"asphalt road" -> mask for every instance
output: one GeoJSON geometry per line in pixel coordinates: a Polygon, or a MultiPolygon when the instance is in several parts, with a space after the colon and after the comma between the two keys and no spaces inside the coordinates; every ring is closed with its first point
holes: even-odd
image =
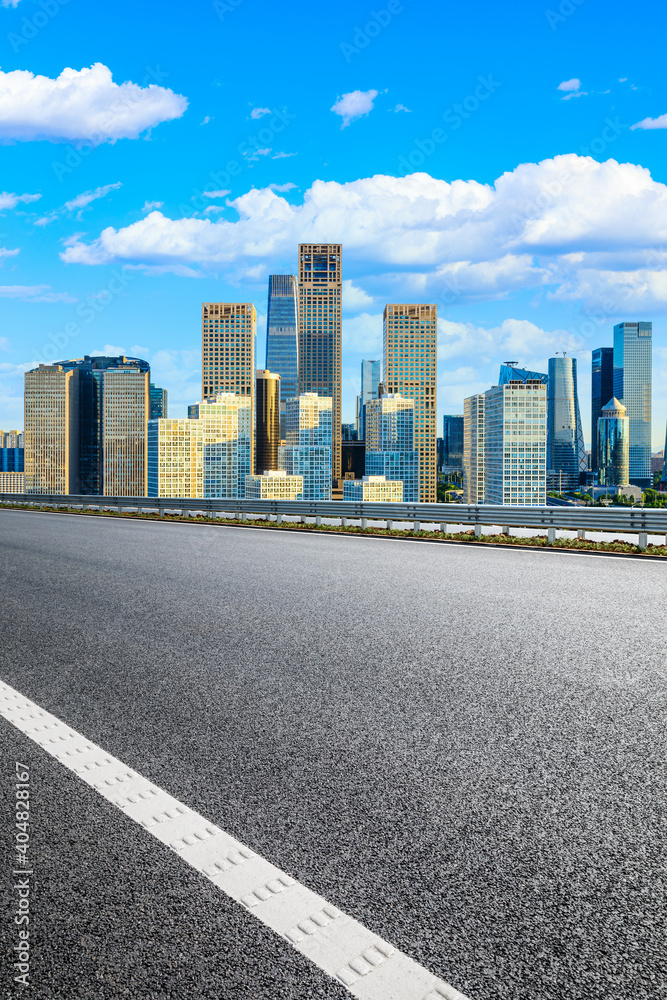
{"type": "MultiPolygon", "coordinates": [[[[667,996],[665,823],[667,576],[663,564],[571,554],[475,548],[357,537],[306,535],[192,524],[165,524],[0,510],[0,678],[387,939],[474,1000],[653,1000],[667,996]]],[[[33,775],[34,945],[30,993],[12,985],[8,962],[0,995],[63,998],[342,998],[350,995],[0,718],[4,781],[12,790],[14,761],[27,758],[33,775]]]]}

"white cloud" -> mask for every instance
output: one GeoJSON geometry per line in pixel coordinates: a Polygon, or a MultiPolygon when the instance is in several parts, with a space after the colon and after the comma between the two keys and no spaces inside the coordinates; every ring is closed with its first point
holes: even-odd
{"type": "Polygon", "coordinates": [[[289,153],[285,152],[278,152],[271,157],[272,159],[289,158],[298,155],[296,152],[289,153]]]}
{"type": "Polygon", "coordinates": [[[214,119],[213,118],[213,117],[206,115],[200,124],[202,126],[207,124],[214,119]]]}
{"type": "Polygon", "coordinates": [[[11,249],[0,247],[0,259],[3,258],[12,257],[18,255],[20,251],[20,248],[11,249]]]}
{"type": "Polygon", "coordinates": [[[226,206],[210,205],[202,211],[204,215],[208,215],[217,214],[224,211],[226,206]]]}
{"type": "Polygon", "coordinates": [[[158,209],[163,207],[163,202],[159,201],[152,201],[146,200],[143,205],[141,210],[145,213],[158,209]]]}
{"type": "Polygon", "coordinates": [[[6,209],[13,209],[19,202],[28,203],[41,199],[41,194],[24,194],[18,195],[14,193],[4,192],[0,192],[0,211],[6,209]]]}
{"type": "Polygon", "coordinates": [[[579,78],[573,78],[568,80],[563,81],[559,84],[557,89],[561,91],[567,92],[571,92],[580,90],[581,82],[579,78]]]}
{"type": "Polygon", "coordinates": [[[18,299],[30,302],[65,302],[72,303],[78,300],[66,293],[51,292],[51,286],[47,285],[25,286],[13,285],[15,286],[0,286],[0,297],[5,298],[18,299]]]}
{"type": "Polygon", "coordinates": [[[101,186],[93,190],[86,191],[65,203],[64,208],[69,211],[83,209],[95,200],[103,197],[111,191],[119,189],[122,185],[122,182],[117,182],[101,186]]]}
{"type": "Polygon", "coordinates": [[[187,108],[187,99],[169,89],[153,84],[143,87],[132,82],[114,83],[109,69],[100,62],[79,71],[67,67],[55,80],[23,70],[0,72],[0,140],[11,141],[47,140],[53,142],[86,142],[94,145],[123,138],[136,138],[143,132],[162,122],[180,117],[187,108]]]}
{"type": "Polygon", "coordinates": [[[283,193],[296,188],[298,186],[292,182],[287,182],[282,184],[272,183],[267,186],[274,191],[283,193]]]}
{"type": "Polygon", "coordinates": [[[2,6],[7,8],[10,7],[14,8],[17,7],[20,0],[2,0],[2,6]]]}
{"type": "Polygon", "coordinates": [[[368,115],[373,108],[374,99],[378,96],[378,90],[371,90],[364,92],[356,89],[355,91],[347,93],[337,100],[330,110],[343,118],[343,123],[341,129],[345,127],[358,118],[368,115]]]}
{"type": "Polygon", "coordinates": [[[352,312],[358,312],[363,309],[367,309],[373,306],[374,302],[374,298],[370,296],[361,288],[355,285],[351,280],[348,279],[343,281],[343,307],[352,312]]]}
{"type": "Polygon", "coordinates": [[[271,114],[271,110],[268,108],[264,108],[259,107],[251,109],[250,118],[255,120],[260,118],[266,115],[271,114]]]}
{"type": "Polygon", "coordinates": [[[0,337],[0,350],[4,351],[8,351],[10,348],[10,344],[8,338],[4,337],[0,337]]]}
{"type": "Polygon", "coordinates": [[[400,103],[396,105],[394,109],[393,108],[394,113],[398,113],[402,112],[411,113],[411,109],[409,109],[404,105],[400,103]]]}
{"type": "Polygon", "coordinates": [[[667,256],[660,252],[667,244],[667,188],[641,166],[568,154],[537,163],[525,163],[499,177],[493,185],[469,180],[442,181],[422,172],[402,177],[379,175],[346,183],[315,181],[301,201],[293,204],[270,188],[254,189],[228,203],[238,213],[238,220],[199,218],[170,219],[157,211],[123,229],[107,228],[92,242],[72,238],[61,255],[66,262],[86,264],[129,264],[139,267],[225,269],[230,280],[258,273],[262,281],[276,258],[289,258],[299,242],[340,240],[344,244],[346,273],[375,300],[402,301],[409,295],[440,302],[441,307],[472,300],[503,298],[522,288],[544,289],[559,298],[581,298],[585,304],[599,305],[618,281],[627,286],[627,274],[636,274],[632,302],[638,305],[644,293],[651,308],[667,308],[667,288],[663,292],[662,275],[667,273],[667,256]]]}
{"type": "Polygon", "coordinates": [[[383,319],[382,314],[370,314],[365,312],[357,316],[343,321],[342,328],[342,344],[348,351],[361,353],[367,357],[378,358],[382,357],[382,339],[383,319]]]}
{"type": "Polygon", "coordinates": [[[640,129],[644,130],[659,129],[667,129],[667,114],[664,114],[656,118],[646,118],[631,126],[631,130],[640,129]]]}
{"type": "Polygon", "coordinates": [[[224,197],[230,194],[230,190],[224,189],[219,190],[206,190],[202,192],[203,196],[211,199],[224,197]]]}

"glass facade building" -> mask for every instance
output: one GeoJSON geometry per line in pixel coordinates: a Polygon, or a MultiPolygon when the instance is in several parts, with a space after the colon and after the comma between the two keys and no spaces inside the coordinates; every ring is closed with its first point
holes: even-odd
{"type": "Polygon", "coordinates": [[[629,424],[629,483],[645,488],[652,484],[651,465],[652,370],[652,322],[624,322],[614,326],[614,341],[613,354],[614,376],[613,395],[625,406],[629,424]]]}
{"type": "Polygon", "coordinates": [[[592,350],[591,403],[591,468],[594,472],[598,468],[597,451],[598,420],[602,413],[602,409],[614,395],[613,366],[613,347],[602,347],[592,350]]]}
{"type": "Polygon", "coordinates": [[[39,367],[25,373],[25,430],[24,434],[25,489],[27,493],[79,494],[79,372],[77,368],[67,369],[61,365],[39,365],[39,367]]]}
{"type": "Polygon", "coordinates": [[[159,387],[150,382],[150,419],[168,418],[168,408],[167,401],[168,395],[167,390],[159,387]]]}
{"type": "Polygon", "coordinates": [[[477,394],[464,400],[463,487],[463,502],[476,505],[484,502],[485,481],[484,476],[484,429],[485,398],[484,394],[477,394]]]}
{"type": "Polygon", "coordinates": [[[266,369],[279,375],[283,400],[297,396],[299,391],[298,280],[296,275],[270,275],[268,287],[266,346],[266,369]]]}
{"type": "Polygon", "coordinates": [[[149,372],[129,363],[115,368],[104,369],[102,375],[102,493],[107,496],[147,496],[147,426],[150,413],[149,372]]]}
{"type": "Polygon", "coordinates": [[[381,362],[377,360],[361,360],[361,391],[357,399],[356,420],[357,440],[365,440],[365,405],[369,400],[378,398],[381,370],[381,362]]]}
{"type": "Polygon", "coordinates": [[[598,421],[597,434],[597,453],[599,457],[599,481],[601,486],[620,486],[629,485],[629,420],[626,414],[626,408],[614,396],[603,409],[598,421]]]}
{"type": "Polygon", "coordinates": [[[278,462],[279,468],[290,476],[303,476],[303,500],[331,500],[332,480],[332,423],[333,399],[313,393],[304,393],[297,397],[286,400],[286,445],[279,447],[278,462]]]}
{"type": "Polygon", "coordinates": [[[403,502],[403,482],[399,480],[389,480],[383,475],[366,475],[360,480],[346,480],[343,485],[343,500],[348,501],[385,502],[394,502],[399,503],[403,502]]]}
{"type": "Polygon", "coordinates": [[[484,395],[484,502],[490,504],[520,506],[546,505],[547,386],[539,381],[527,380],[512,382],[491,388],[484,395]]]}
{"type": "Polygon", "coordinates": [[[545,373],[535,372],[517,367],[514,362],[506,362],[500,366],[499,379],[499,385],[503,385],[513,381],[519,381],[526,382],[527,380],[540,382],[547,384],[549,376],[545,373]]]}
{"type": "Polygon", "coordinates": [[[0,430],[0,472],[7,472],[18,473],[24,471],[24,433],[17,430],[12,430],[5,432],[0,430]]]}
{"type": "Polygon", "coordinates": [[[419,485],[420,453],[415,446],[414,421],[415,401],[398,393],[387,393],[367,402],[366,410],[365,475],[373,477],[383,476],[388,481],[401,481],[403,485],[403,501],[413,503],[420,500],[419,485]]]}
{"type": "Polygon", "coordinates": [[[578,489],[580,481],[580,473],[586,469],[587,464],[578,399],[576,358],[557,356],[548,360],[547,407],[547,485],[549,489],[561,491],[578,489]]]}
{"type": "Polygon", "coordinates": [[[442,464],[443,469],[452,470],[463,469],[464,415],[443,415],[442,464]]]}
{"type": "Polygon", "coordinates": [[[281,376],[265,369],[256,372],[256,437],[255,472],[260,476],[265,472],[278,470],[278,450],[280,443],[281,376]]]}
{"type": "Polygon", "coordinates": [[[245,493],[247,499],[303,500],[303,477],[299,475],[290,476],[284,471],[274,470],[262,475],[246,476],[245,493]]]}
{"type": "Polygon", "coordinates": [[[331,441],[333,478],[337,481],[341,479],[341,409],[342,397],[341,374],[342,330],[341,319],[342,273],[342,246],[338,244],[300,244],[298,284],[299,298],[299,394],[314,393],[331,400],[332,412],[332,437],[331,441]]]}

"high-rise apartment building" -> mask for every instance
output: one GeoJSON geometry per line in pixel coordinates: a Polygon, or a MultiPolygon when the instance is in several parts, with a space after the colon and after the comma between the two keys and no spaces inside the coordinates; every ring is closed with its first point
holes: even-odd
{"type": "Polygon", "coordinates": [[[624,322],[614,326],[614,396],[625,406],[629,424],[629,483],[645,488],[652,485],[651,464],[652,369],[652,322],[624,322]]]}
{"type": "Polygon", "coordinates": [[[356,399],[356,427],[358,440],[365,440],[365,406],[368,401],[378,397],[381,374],[381,362],[377,360],[361,360],[361,390],[356,399]]]}
{"type": "Polygon", "coordinates": [[[284,400],[299,395],[299,339],[298,316],[298,290],[297,275],[269,275],[267,314],[266,349],[266,369],[279,375],[281,382],[282,408],[284,413],[284,400]]]}
{"type": "Polygon", "coordinates": [[[351,501],[374,502],[378,503],[393,502],[399,503],[403,502],[403,491],[404,485],[401,480],[387,480],[384,475],[364,475],[361,480],[346,480],[343,485],[343,500],[351,501]]]}
{"type": "Polygon", "coordinates": [[[548,360],[547,417],[547,485],[549,489],[561,491],[577,489],[580,482],[580,473],[586,469],[586,457],[578,399],[576,359],[562,355],[548,360]]]}
{"type": "Polygon", "coordinates": [[[484,416],[484,502],[490,504],[520,506],[533,506],[546,504],[547,385],[536,380],[510,382],[485,391],[484,416]]]}
{"type": "Polygon", "coordinates": [[[443,470],[450,472],[463,469],[463,455],[464,421],[463,415],[443,415],[442,462],[443,470]]]}
{"type": "Polygon", "coordinates": [[[602,409],[597,428],[597,448],[599,476],[599,484],[605,486],[620,486],[629,485],[629,420],[626,414],[626,408],[614,396],[602,409]]]}
{"type": "Polygon", "coordinates": [[[232,393],[220,393],[216,397],[190,406],[188,419],[156,419],[148,423],[148,496],[207,498],[244,498],[246,477],[251,473],[251,459],[252,405],[250,396],[238,396],[232,393]]]}
{"type": "Polygon", "coordinates": [[[419,453],[419,502],[435,502],[437,474],[436,417],[437,306],[433,304],[387,304],[384,311],[383,342],[384,387],[388,393],[398,393],[414,401],[414,419],[415,447],[419,453]]]}
{"type": "Polygon", "coordinates": [[[105,496],[147,496],[147,426],[150,413],[150,374],[139,367],[126,364],[121,366],[104,370],[102,377],[102,466],[103,470],[102,491],[105,496]]]}
{"type": "Polygon", "coordinates": [[[247,499],[303,500],[303,477],[299,475],[288,476],[285,471],[273,470],[265,473],[246,477],[245,488],[245,495],[247,499]]]}
{"type": "Polygon", "coordinates": [[[255,471],[258,475],[278,469],[278,450],[280,443],[281,376],[266,369],[256,371],[256,436],[255,471]]]}
{"type": "Polygon", "coordinates": [[[463,502],[476,505],[484,503],[485,487],[484,466],[485,394],[477,394],[465,399],[464,403],[463,484],[463,502]]]}
{"type": "Polygon", "coordinates": [[[76,369],[66,370],[62,365],[42,365],[25,373],[25,487],[27,493],[77,494],[79,490],[78,464],[79,450],[79,374],[76,369]]]}
{"type": "Polygon", "coordinates": [[[597,469],[597,448],[598,420],[602,413],[602,409],[614,395],[613,370],[613,347],[602,347],[592,350],[591,404],[591,470],[597,469]]]}
{"type": "Polygon", "coordinates": [[[314,393],[332,399],[332,459],[333,477],[336,482],[341,479],[341,344],[342,250],[341,244],[300,244],[298,284],[299,302],[299,393],[314,393]]]}
{"type": "Polygon", "coordinates": [[[331,500],[332,474],[332,399],[313,393],[306,393],[286,401],[286,446],[279,446],[278,467],[289,476],[303,476],[303,500],[331,500]]]}
{"type": "Polygon", "coordinates": [[[365,474],[372,477],[382,476],[389,481],[403,481],[403,502],[415,503],[420,501],[420,454],[415,445],[414,421],[415,401],[398,393],[386,393],[378,398],[369,400],[366,405],[365,474]]]}
{"type": "Polygon", "coordinates": [[[206,400],[222,393],[233,393],[237,395],[250,397],[253,423],[251,466],[251,472],[254,467],[254,401],[255,379],[256,311],[253,303],[210,303],[202,303],[202,398],[206,400]]]}
{"type": "Polygon", "coordinates": [[[150,382],[150,419],[168,418],[168,391],[150,382]]]}

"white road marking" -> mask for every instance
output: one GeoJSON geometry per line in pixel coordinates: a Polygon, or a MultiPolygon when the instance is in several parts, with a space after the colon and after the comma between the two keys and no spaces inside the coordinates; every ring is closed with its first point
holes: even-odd
{"type": "Polygon", "coordinates": [[[361,1000],[468,1000],[464,995],[312,891],[115,758],[8,685],[0,681],[0,715],[179,856],[284,939],[299,952],[361,1000]]]}

